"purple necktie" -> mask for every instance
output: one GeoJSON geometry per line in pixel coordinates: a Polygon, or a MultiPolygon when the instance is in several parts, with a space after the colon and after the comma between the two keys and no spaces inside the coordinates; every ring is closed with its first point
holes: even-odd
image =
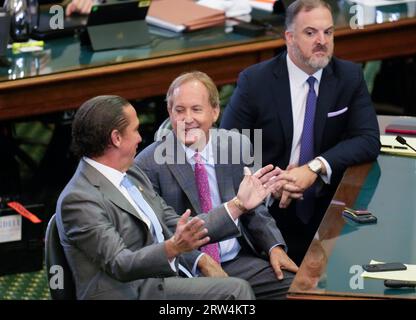
{"type": "MultiPolygon", "coordinates": [[[[212,204],[209,185],[208,179],[208,175],[204,164],[199,153],[194,153],[195,165],[195,177],[198,193],[200,206],[203,213],[208,213],[212,208],[212,204]]],[[[204,246],[200,248],[201,252],[205,253],[212,257],[216,261],[220,264],[220,259],[218,243],[213,243],[204,246]]]]}
{"type": "MultiPolygon", "coordinates": [[[[314,84],[316,80],[314,77],[310,76],[307,80],[309,87],[306,103],[304,123],[301,139],[299,162],[299,166],[302,166],[314,158],[314,122],[317,98],[314,88],[314,84]]],[[[297,200],[296,213],[299,218],[304,224],[308,223],[312,216],[314,211],[314,187],[313,185],[305,191],[303,195],[303,200],[297,200]]]]}

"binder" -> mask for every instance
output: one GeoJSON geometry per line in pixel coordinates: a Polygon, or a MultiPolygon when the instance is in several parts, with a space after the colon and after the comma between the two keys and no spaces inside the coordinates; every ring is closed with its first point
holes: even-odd
{"type": "Polygon", "coordinates": [[[388,133],[404,135],[416,135],[416,123],[415,125],[397,124],[391,124],[386,127],[385,132],[388,133]]]}
{"type": "Polygon", "coordinates": [[[251,7],[256,9],[271,12],[273,12],[273,6],[276,1],[277,0],[251,0],[250,3],[251,7]]]}
{"type": "Polygon", "coordinates": [[[198,30],[204,28],[222,24],[225,22],[225,15],[224,11],[214,9],[200,5],[190,0],[152,0],[146,21],[150,24],[177,32],[198,30]]]}

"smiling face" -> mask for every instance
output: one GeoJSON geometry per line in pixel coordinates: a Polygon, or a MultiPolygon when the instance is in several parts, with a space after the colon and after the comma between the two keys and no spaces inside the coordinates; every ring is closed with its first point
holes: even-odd
{"type": "Polygon", "coordinates": [[[309,11],[301,10],[295,18],[293,24],[288,29],[285,34],[289,57],[302,70],[310,75],[323,68],[328,64],[332,56],[334,47],[333,38],[334,29],[332,15],[330,11],[326,7],[320,6],[309,11]]]}
{"type": "Polygon", "coordinates": [[[187,146],[193,145],[200,150],[205,146],[209,139],[209,131],[218,118],[220,111],[219,106],[212,106],[209,101],[209,94],[207,89],[202,82],[193,79],[182,84],[174,89],[172,96],[172,102],[168,110],[173,129],[177,137],[181,141],[187,146]]]}

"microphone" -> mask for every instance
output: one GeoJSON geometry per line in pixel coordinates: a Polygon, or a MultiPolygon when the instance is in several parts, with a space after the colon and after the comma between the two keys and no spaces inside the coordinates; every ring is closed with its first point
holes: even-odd
{"type": "Polygon", "coordinates": [[[405,139],[401,136],[396,136],[396,142],[397,140],[400,144],[405,145],[411,149],[416,152],[416,149],[409,145],[405,139]]]}

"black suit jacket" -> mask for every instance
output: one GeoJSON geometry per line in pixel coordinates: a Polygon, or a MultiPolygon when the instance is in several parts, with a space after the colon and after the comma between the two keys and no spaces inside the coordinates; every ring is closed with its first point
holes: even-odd
{"type": "MultiPolygon", "coordinates": [[[[324,192],[330,190],[334,191],[346,168],[355,164],[376,160],[380,150],[379,131],[375,112],[364,80],[362,71],[360,66],[334,57],[323,72],[320,84],[315,120],[315,127],[314,144],[315,156],[322,156],[327,160],[333,171],[331,186],[324,188],[324,192]]],[[[289,79],[286,58],[286,51],[275,58],[249,67],[240,74],[236,88],[222,118],[221,127],[227,129],[262,129],[263,155],[263,164],[275,164],[285,169],[289,162],[293,135],[293,123],[289,79]]]]}

